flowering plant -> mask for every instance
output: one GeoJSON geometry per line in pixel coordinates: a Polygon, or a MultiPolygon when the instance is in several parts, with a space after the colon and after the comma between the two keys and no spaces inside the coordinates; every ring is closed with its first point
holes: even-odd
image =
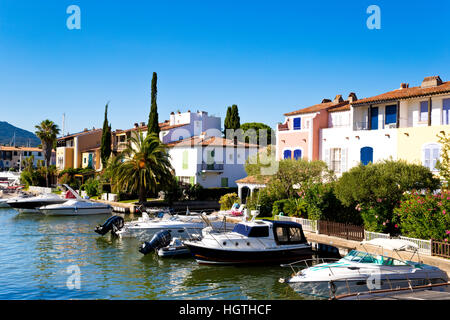
{"type": "Polygon", "coordinates": [[[394,219],[403,235],[423,239],[434,239],[448,241],[450,236],[450,191],[443,191],[436,194],[428,193],[423,195],[416,192],[404,195],[399,207],[394,210],[394,219]]]}

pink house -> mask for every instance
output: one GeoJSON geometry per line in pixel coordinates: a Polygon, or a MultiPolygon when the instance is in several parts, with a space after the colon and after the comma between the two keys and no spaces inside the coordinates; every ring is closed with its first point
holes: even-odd
{"type": "MultiPolygon", "coordinates": [[[[276,156],[278,160],[285,159],[299,159],[316,160],[320,159],[319,151],[320,149],[320,130],[328,127],[328,111],[336,108],[343,109],[350,109],[349,100],[344,101],[341,95],[337,95],[333,101],[326,99],[322,100],[322,103],[284,114],[285,118],[284,123],[278,125],[276,136],[277,155],[276,156]]],[[[348,97],[353,97],[355,93],[351,93],[348,97]]]]}

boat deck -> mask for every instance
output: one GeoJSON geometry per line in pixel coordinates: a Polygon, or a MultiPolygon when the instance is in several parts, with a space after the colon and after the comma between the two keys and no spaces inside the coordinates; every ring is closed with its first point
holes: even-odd
{"type": "Polygon", "coordinates": [[[377,296],[369,297],[364,300],[450,300],[450,292],[444,292],[428,290],[423,290],[421,291],[413,291],[393,293],[383,296],[377,296]]]}

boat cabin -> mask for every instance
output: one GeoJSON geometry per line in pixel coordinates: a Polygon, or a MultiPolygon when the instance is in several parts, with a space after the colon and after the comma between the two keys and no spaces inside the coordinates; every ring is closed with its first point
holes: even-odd
{"type": "Polygon", "coordinates": [[[235,225],[233,232],[238,233],[249,238],[254,237],[269,237],[273,236],[275,242],[279,245],[295,244],[308,243],[304,235],[301,224],[293,222],[287,221],[279,221],[261,220],[250,223],[240,223],[235,225]]]}

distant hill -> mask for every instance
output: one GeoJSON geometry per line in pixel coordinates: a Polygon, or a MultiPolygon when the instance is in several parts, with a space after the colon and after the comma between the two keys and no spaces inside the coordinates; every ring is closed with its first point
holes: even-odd
{"type": "Polygon", "coordinates": [[[40,140],[34,133],[21,129],[10,124],[8,122],[0,121],[0,145],[9,145],[13,138],[15,131],[15,146],[25,146],[36,147],[40,144],[40,140]]]}

